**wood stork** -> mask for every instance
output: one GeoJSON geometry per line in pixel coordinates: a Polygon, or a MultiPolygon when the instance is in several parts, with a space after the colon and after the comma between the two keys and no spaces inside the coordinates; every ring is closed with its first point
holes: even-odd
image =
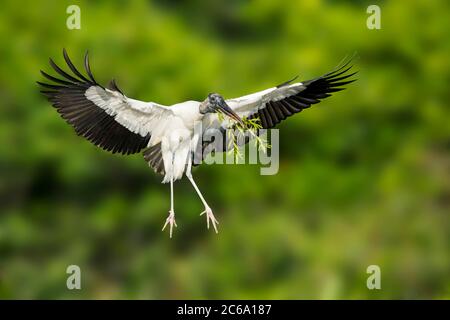
{"type": "Polygon", "coordinates": [[[319,102],[323,99],[329,97],[331,93],[343,90],[342,86],[355,81],[348,79],[357,72],[349,73],[351,68],[350,61],[344,62],[332,71],[320,77],[307,81],[294,83],[295,78],[277,86],[255,93],[238,98],[225,100],[220,94],[214,93],[208,95],[204,101],[187,101],[169,106],[162,105],[154,102],[145,102],[129,98],[119,88],[114,80],[105,88],[95,80],[91,70],[87,51],[84,58],[84,65],[87,75],[83,75],[72,63],[65,49],[63,49],[63,56],[72,74],[66,72],[49,59],[50,65],[63,79],[52,76],[41,70],[42,75],[53,83],[37,82],[42,88],[43,93],[67,122],[72,125],[78,135],[83,136],[97,146],[113,153],[132,154],[143,151],[144,158],[155,172],[164,175],[162,183],[170,183],[171,200],[169,213],[162,230],[169,226],[169,233],[172,238],[173,227],[177,225],[175,220],[173,182],[181,178],[185,173],[206,209],[200,214],[206,214],[207,228],[211,223],[216,233],[218,222],[195,182],[191,173],[195,151],[199,145],[201,150],[205,150],[205,145],[202,141],[202,134],[210,129],[226,129],[238,123],[242,124],[242,118],[259,118],[261,126],[265,129],[272,128],[281,121],[319,102]],[[220,112],[228,116],[225,122],[218,114],[220,112]]]}

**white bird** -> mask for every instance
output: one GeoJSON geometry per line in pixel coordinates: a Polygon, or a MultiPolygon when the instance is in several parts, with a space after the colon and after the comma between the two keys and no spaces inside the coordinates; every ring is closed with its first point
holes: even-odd
{"type": "Polygon", "coordinates": [[[38,82],[44,89],[40,91],[46,95],[48,99],[67,122],[74,127],[77,134],[84,137],[97,146],[113,153],[132,154],[144,151],[144,158],[156,172],[164,175],[163,183],[170,183],[171,200],[169,213],[162,230],[169,224],[169,233],[172,238],[173,227],[177,225],[175,219],[173,183],[185,174],[196,191],[205,208],[201,215],[206,214],[207,228],[211,223],[217,234],[218,222],[192,177],[191,170],[193,161],[199,150],[203,152],[208,145],[202,138],[204,133],[211,129],[225,130],[236,124],[244,125],[241,118],[259,118],[261,126],[265,129],[271,128],[288,117],[305,109],[327,97],[333,92],[343,90],[342,86],[355,81],[347,79],[356,73],[348,73],[351,68],[348,61],[327,74],[309,81],[293,83],[296,78],[272,88],[238,98],[226,100],[220,95],[216,93],[209,94],[203,102],[195,101],[187,101],[169,106],[165,106],[154,102],[147,102],[131,99],[120,90],[113,79],[106,89],[93,78],[86,51],[84,62],[87,77],[76,69],[64,48],[63,55],[72,75],[58,67],[50,58],[50,66],[65,79],[56,78],[42,71],[42,75],[54,84],[38,82]],[[225,120],[218,116],[219,112],[227,115],[229,119],[225,120]]]}

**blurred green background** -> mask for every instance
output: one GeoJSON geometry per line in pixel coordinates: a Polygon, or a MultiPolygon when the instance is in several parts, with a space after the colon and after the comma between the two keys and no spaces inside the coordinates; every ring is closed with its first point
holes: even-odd
{"type": "Polygon", "coordinates": [[[448,108],[450,75],[450,6],[448,1],[266,1],[135,1],[7,1],[2,1],[0,13],[0,298],[134,298],[143,299],[214,298],[315,299],[450,298],[449,218],[450,198],[450,113],[448,108]],[[178,226],[172,239],[160,231],[169,209],[169,189],[146,165],[141,154],[130,156],[111,155],[77,136],[38,92],[39,69],[49,71],[48,56],[61,64],[64,46],[78,66],[86,49],[90,51],[92,67],[98,81],[104,84],[114,77],[129,97],[169,104],[188,99],[202,100],[212,90],[231,98],[274,86],[298,74],[304,80],[331,70],[346,54],[358,53],[359,80],[344,91],[280,124],[280,170],[276,176],[261,176],[257,165],[227,165],[201,166],[193,173],[220,222],[219,236],[206,229],[205,217],[198,216],[203,207],[187,180],[175,183],[175,208],[178,226]],[[73,263],[82,269],[82,291],[69,291],[66,287],[66,268],[73,263]],[[366,7],[371,4],[381,5],[382,30],[366,29],[366,7]],[[81,7],[81,30],[66,29],[66,8],[73,3],[81,7]],[[381,266],[381,290],[366,289],[366,268],[373,264],[381,266]]]}

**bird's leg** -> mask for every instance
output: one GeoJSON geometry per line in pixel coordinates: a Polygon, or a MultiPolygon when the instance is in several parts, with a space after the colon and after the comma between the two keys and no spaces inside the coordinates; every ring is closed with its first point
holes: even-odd
{"type": "Polygon", "coordinates": [[[217,224],[219,224],[212,211],[212,210],[207,203],[203,197],[200,191],[192,177],[193,176],[188,176],[188,178],[196,191],[205,207],[204,211],[199,214],[202,215],[206,213],[207,224],[207,228],[209,229],[210,223],[210,221],[216,233],[218,233],[217,224]]]}
{"type": "Polygon", "coordinates": [[[191,173],[191,161],[188,162],[188,167],[186,171],[186,175],[196,191],[202,202],[205,207],[204,211],[199,214],[202,215],[206,213],[207,223],[207,227],[209,230],[210,222],[210,221],[216,233],[218,233],[217,224],[220,224],[219,223],[215,217],[211,209],[205,200],[194,180],[191,173]]]}
{"type": "Polygon", "coordinates": [[[173,177],[172,177],[170,182],[171,198],[171,208],[169,212],[169,216],[168,216],[162,229],[163,232],[165,228],[169,223],[170,230],[169,228],[169,232],[170,238],[172,238],[173,226],[177,227],[176,221],[175,220],[174,203],[173,184],[173,177]]]}

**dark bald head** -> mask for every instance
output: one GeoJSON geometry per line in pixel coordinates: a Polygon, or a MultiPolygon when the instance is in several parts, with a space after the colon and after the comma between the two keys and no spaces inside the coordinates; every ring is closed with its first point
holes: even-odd
{"type": "Polygon", "coordinates": [[[210,93],[207,98],[200,106],[200,111],[202,114],[209,113],[214,113],[219,111],[238,122],[242,124],[242,121],[238,115],[229,107],[225,100],[220,94],[216,93],[210,93]]]}
{"type": "Polygon", "coordinates": [[[224,103],[224,99],[220,94],[216,93],[210,93],[209,95],[208,93],[208,98],[209,102],[213,105],[219,105],[224,103]]]}

